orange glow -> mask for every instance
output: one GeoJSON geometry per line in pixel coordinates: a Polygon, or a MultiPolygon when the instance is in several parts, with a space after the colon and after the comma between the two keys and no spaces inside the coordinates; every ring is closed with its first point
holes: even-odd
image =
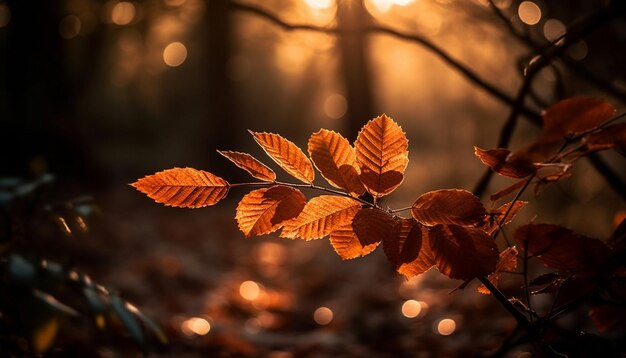
{"type": "Polygon", "coordinates": [[[334,2],[333,0],[304,0],[305,3],[311,8],[316,10],[320,10],[327,9],[333,6],[334,2]]]}
{"type": "Polygon", "coordinates": [[[455,332],[456,328],[456,323],[454,320],[450,319],[442,319],[437,325],[437,333],[438,333],[445,336],[450,335],[455,332]]]}
{"type": "Polygon", "coordinates": [[[326,115],[330,118],[335,119],[339,119],[343,117],[346,113],[348,108],[347,100],[343,95],[339,94],[332,94],[325,98],[324,105],[324,111],[326,115]]]}
{"type": "Polygon", "coordinates": [[[545,38],[549,41],[554,41],[566,34],[566,28],[564,24],[560,21],[556,19],[550,19],[545,22],[543,27],[543,31],[545,38]]]}
{"type": "Polygon", "coordinates": [[[415,300],[408,300],[403,303],[401,310],[404,316],[408,318],[413,318],[417,317],[420,313],[422,309],[420,302],[419,302],[415,300]]]}
{"type": "Polygon", "coordinates": [[[316,323],[320,325],[326,325],[330,323],[333,319],[334,314],[332,310],[326,307],[319,307],[314,311],[313,318],[316,323]]]}
{"type": "Polygon", "coordinates": [[[4,4],[0,4],[0,28],[7,26],[10,22],[11,14],[10,10],[8,6],[4,4]]]}
{"type": "Polygon", "coordinates": [[[77,16],[73,15],[69,15],[62,19],[59,25],[59,33],[62,38],[67,39],[71,39],[75,37],[80,33],[81,27],[81,21],[77,16]]]}
{"type": "Polygon", "coordinates": [[[251,318],[246,321],[244,327],[245,331],[250,334],[256,334],[260,331],[261,327],[261,323],[259,319],[255,318],[251,318]]]}
{"type": "Polygon", "coordinates": [[[134,4],[130,2],[118,2],[113,8],[111,14],[111,18],[112,22],[118,25],[126,25],[131,23],[134,19],[136,15],[136,8],[134,4]]]}
{"type": "Polygon", "coordinates": [[[533,2],[529,1],[523,1],[519,6],[518,11],[518,15],[523,23],[530,25],[536,25],[540,20],[542,15],[541,10],[538,5],[533,2]]]}
{"type": "Polygon", "coordinates": [[[163,59],[166,65],[173,67],[177,67],[184,63],[187,57],[187,51],[186,46],[179,42],[173,42],[166,47],[163,52],[163,59]]]}
{"type": "Polygon", "coordinates": [[[251,301],[255,300],[259,297],[261,293],[261,289],[260,287],[256,282],[252,281],[245,281],[240,285],[239,292],[242,297],[247,300],[251,301]]]}
{"type": "Polygon", "coordinates": [[[181,325],[181,330],[184,334],[188,336],[197,335],[204,335],[208,334],[211,328],[210,323],[206,319],[198,317],[193,317],[184,321],[181,325]]]}

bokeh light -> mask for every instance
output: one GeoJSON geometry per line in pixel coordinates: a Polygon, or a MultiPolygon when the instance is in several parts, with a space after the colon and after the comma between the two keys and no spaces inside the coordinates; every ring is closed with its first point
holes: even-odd
{"type": "Polygon", "coordinates": [[[408,300],[403,303],[401,310],[403,315],[408,318],[413,318],[417,317],[420,313],[422,309],[420,302],[419,302],[415,300],[408,300]]]}
{"type": "Polygon", "coordinates": [[[166,65],[173,67],[177,67],[184,63],[187,57],[187,49],[184,44],[178,42],[174,42],[165,47],[163,54],[163,59],[166,65]]]}
{"type": "Polygon", "coordinates": [[[438,322],[436,329],[438,334],[443,335],[445,336],[450,335],[455,332],[456,328],[456,322],[452,319],[443,319],[438,322]]]}
{"type": "Polygon", "coordinates": [[[314,311],[313,318],[316,323],[320,325],[326,325],[330,323],[333,319],[334,314],[333,313],[333,312],[330,308],[326,307],[319,307],[314,311]]]}
{"type": "Polygon", "coordinates": [[[541,10],[538,5],[533,2],[529,1],[523,1],[518,8],[518,15],[522,22],[528,25],[533,25],[537,24],[540,20],[542,15],[541,10]]]}
{"type": "Polygon", "coordinates": [[[0,4],[0,28],[5,27],[9,24],[11,16],[11,14],[10,10],[8,6],[4,4],[0,4]]]}
{"type": "Polygon", "coordinates": [[[336,119],[342,118],[346,113],[348,108],[348,104],[346,99],[343,95],[335,93],[327,96],[324,102],[324,112],[329,118],[336,119]]]}
{"type": "Polygon", "coordinates": [[[544,23],[543,30],[544,37],[549,41],[554,41],[558,39],[566,33],[566,27],[560,20],[556,19],[549,19],[544,23]]]}
{"type": "Polygon", "coordinates": [[[240,286],[239,288],[239,292],[242,297],[247,300],[252,301],[258,298],[261,292],[261,288],[256,282],[252,281],[244,281],[240,286]]]}
{"type": "Polygon", "coordinates": [[[113,6],[111,13],[111,21],[118,25],[127,25],[131,23],[135,18],[137,10],[134,4],[130,2],[119,2],[113,6]]]}
{"type": "Polygon", "coordinates": [[[311,8],[316,10],[320,10],[327,9],[333,6],[334,2],[334,0],[304,0],[305,3],[311,8]]]}
{"type": "Polygon", "coordinates": [[[184,321],[181,325],[181,330],[185,335],[189,336],[196,335],[200,335],[200,336],[208,334],[211,329],[211,325],[206,319],[199,317],[193,317],[184,321]]]}
{"type": "Polygon", "coordinates": [[[587,43],[583,40],[582,40],[578,42],[569,47],[566,52],[569,57],[575,60],[579,61],[585,59],[588,53],[588,48],[587,43]]]}
{"type": "Polygon", "coordinates": [[[68,15],[62,19],[59,25],[59,33],[62,38],[67,39],[71,39],[75,37],[80,33],[81,27],[81,21],[77,16],[73,15],[68,15]]]}

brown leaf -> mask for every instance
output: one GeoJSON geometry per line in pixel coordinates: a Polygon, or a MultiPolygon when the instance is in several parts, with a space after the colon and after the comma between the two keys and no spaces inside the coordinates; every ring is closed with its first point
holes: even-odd
{"type": "Polygon", "coordinates": [[[248,172],[253,177],[263,181],[272,182],[276,181],[276,175],[273,170],[249,154],[235,151],[218,151],[217,152],[231,161],[238,167],[248,172]]]}
{"type": "Polygon", "coordinates": [[[384,114],[368,122],[360,131],[355,143],[356,157],[361,169],[361,181],[372,195],[379,198],[390,193],[398,187],[403,180],[403,175],[408,163],[408,141],[400,126],[384,114]]]}
{"type": "Polygon", "coordinates": [[[563,138],[567,136],[580,134],[597,127],[611,118],[615,112],[615,108],[611,105],[603,100],[596,98],[585,96],[577,96],[560,101],[548,108],[543,115],[543,124],[545,136],[563,138]]]}
{"type": "Polygon", "coordinates": [[[397,271],[408,278],[421,274],[433,267],[434,263],[434,255],[430,248],[428,229],[412,218],[406,219],[402,218],[397,221],[392,235],[385,236],[383,239],[383,249],[389,260],[395,267],[397,271]]]}
{"type": "Polygon", "coordinates": [[[252,191],[244,196],[237,206],[236,213],[236,218],[240,230],[244,233],[246,237],[268,234],[277,230],[287,221],[297,217],[304,208],[306,201],[304,194],[298,190],[290,187],[279,185],[252,191]]]}
{"type": "MultiPolygon", "coordinates": [[[[514,272],[517,267],[517,260],[518,250],[514,247],[508,247],[500,253],[498,261],[496,265],[495,272],[488,276],[489,281],[497,288],[499,287],[500,274],[504,272],[514,272]]],[[[478,288],[478,292],[485,294],[492,294],[483,284],[478,288]]]]}
{"type": "Polygon", "coordinates": [[[521,188],[525,185],[526,181],[527,180],[521,180],[517,182],[495,193],[490,196],[490,200],[492,201],[496,201],[510,194],[516,190],[521,188]]]}
{"type": "Polygon", "coordinates": [[[250,131],[255,140],[274,161],[289,174],[298,179],[306,183],[312,183],[315,175],[311,162],[301,150],[292,142],[277,134],[262,132],[254,132],[250,131]]]}
{"type": "Polygon", "coordinates": [[[437,225],[429,229],[429,239],[430,247],[434,254],[435,265],[439,271],[450,278],[466,280],[488,275],[494,272],[499,256],[496,244],[487,234],[480,230],[456,225],[437,225]]]}
{"type": "Polygon", "coordinates": [[[286,238],[301,238],[307,240],[318,239],[330,234],[334,229],[351,222],[356,213],[361,209],[361,204],[352,198],[330,195],[323,195],[311,199],[306,205],[299,216],[286,223],[280,236],[286,238]]]}
{"type": "Polygon", "coordinates": [[[425,225],[431,226],[439,224],[454,224],[464,226],[473,226],[480,225],[487,213],[484,207],[478,198],[468,191],[457,189],[444,189],[426,193],[420,196],[413,204],[411,210],[412,215],[416,220],[425,225]]]}
{"type": "Polygon", "coordinates": [[[313,162],[324,178],[332,185],[338,188],[344,189],[353,195],[358,197],[364,193],[365,189],[359,178],[360,170],[357,164],[355,152],[348,140],[336,132],[324,129],[322,129],[312,135],[308,143],[308,152],[313,162]]]}
{"type": "Polygon", "coordinates": [[[352,223],[356,212],[350,220],[346,220],[342,225],[334,229],[330,234],[330,242],[337,254],[344,260],[346,260],[364,256],[374,251],[379,244],[379,242],[367,243],[362,243],[357,236],[353,229],[352,223]]]}
{"type": "Polygon", "coordinates": [[[590,238],[563,227],[549,224],[528,224],[517,229],[514,236],[522,250],[526,249],[531,256],[535,256],[548,267],[560,270],[571,271],[578,274],[592,276],[608,270],[611,265],[610,250],[606,244],[599,240],[590,238]]]}
{"type": "Polygon", "coordinates": [[[586,154],[607,149],[614,149],[623,156],[626,156],[626,122],[606,127],[590,135],[583,139],[583,143],[585,146],[586,154]]]}
{"type": "Polygon", "coordinates": [[[508,149],[500,148],[488,150],[484,150],[478,147],[474,147],[476,156],[481,160],[481,162],[490,167],[495,172],[506,177],[517,178],[523,178],[535,173],[535,166],[531,161],[523,157],[515,156],[508,149]]]}
{"type": "Polygon", "coordinates": [[[360,243],[364,246],[370,245],[375,243],[377,244],[384,240],[386,236],[391,235],[394,229],[395,221],[391,215],[379,209],[370,208],[366,208],[360,210],[355,216],[352,223],[353,229],[359,239],[360,243]]]}
{"type": "MultiPolygon", "coordinates": [[[[482,229],[484,231],[491,235],[498,229],[498,225],[502,220],[509,209],[511,202],[504,204],[496,209],[488,211],[488,219],[482,229]]],[[[503,226],[512,222],[515,217],[519,211],[527,204],[527,202],[517,200],[513,205],[513,206],[506,217],[506,220],[499,225],[503,226]]]]}
{"type": "Polygon", "coordinates": [[[135,188],[157,202],[169,206],[187,208],[196,208],[214,205],[226,196],[228,192],[229,186],[228,182],[221,178],[211,173],[191,168],[173,168],[150,175],[144,177],[131,184],[135,188]]]}

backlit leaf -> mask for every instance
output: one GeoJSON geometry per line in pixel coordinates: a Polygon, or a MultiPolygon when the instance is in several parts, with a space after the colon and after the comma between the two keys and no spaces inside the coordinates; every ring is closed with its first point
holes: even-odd
{"type": "Polygon", "coordinates": [[[526,158],[513,155],[508,149],[500,148],[488,150],[484,150],[474,146],[476,156],[486,165],[490,167],[495,172],[506,177],[517,178],[523,178],[534,173],[535,171],[535,167],[533,163],[526,158]]]}
{"type": "MultiPolygon", "coordinates": [[[[518,250],[514,247],[508,247],[500,253],[496,268],[494,273],[488,276],[489,281],[497,288],[499,287],[500,274],[504,272],[514,272],[517,267],[517,260],[518,250]]],[[[478,288],[478,292],[485,294],[492,294],[483,284],[478,288]]]]}
{"type": "Polygon", "coordinates": [[[430,192],[423,194],[416,200],[412,206],[411,211],[413,217],[422,224],[430,226],[438,224],[453,224],[465,226],[473,226],[481,224],[487,212],[478,198],[468,191],[457,189],[445,189],[430,192]]]}
{"type": "Polygon", "coordinates": [[[313,162],[324,178],[332,185],[338,188],[344,189],[355,196],[360,196],[366,191],[359,177],[359,168],[357,164],[355,152],[348,140],[336,132],[324,129],[321,129],[310,137],[308,144],[308,152],[313,162]]]}
{"type": "Polygon", "coordinates": [[[495,271],[496,265],[499,258],[499,254],[495,243],[487,234],[480,230],[456,225],[437,225],[429,229],[429,240],[430,246],[434,254],[434,262],[439,271],[450,278],[466,280],[488,275],[495,271]]]}
{"type": "Polygon", "coordinates": [[[543,122],[544,132],[546,136],[554,137],[558,136],[563,137],[579,134],[595,128],[610,119],[615,114],[615,108],[611,105],[603,100],[596,98],[585,96],[577,96],[560,101],[548,108],[543,115],[543,122]]]}
{"type": "Polygon", "coordinates": [[[277,134],[262,132],[254,132],[250,131],[255,140],[274,161],[289,174],[298,179],[306,183],[312,183],[314,179],[315,174],[311,163],[307,156],[292,142],[277,134]]]}
{"type": "Polygon", "coordinates": [[[371,194],[376,197],[381,197],[390,193],[402,183],[404,171],[408,163],[408,141],[400,126],[384,114],[369,121],[360,131],[355,143],[356,157],[361,169],[361,180],[371,194]]]}
{"type": "Polygon", "coordinates": [[[433,267],[434,263],[434,255],[430,247],[428,229],[419,223],[413,218],[397,220],[393,233],[394,234],[383,237],[383,249],[389,260],[395,267],[398,272],[409,278],[423,273],[433,267]]]}
{"type": "Polygon", "coordinates": [[[378,209],[370,208],[361,209],[355,216],[352,223],[352,227],[360,242],[364,246],[380,243],[387,236],[392,235],[395,225],[395,221],[391,215],[378,209]]]}
{"type": "Polygon", "coordinates": [[[237,206],[236,213],[236,218],[239,228],[246,237],[268,234],[277,230],[287,221],[297,217],[305,206],[306,200],[305,196],[298,190],[290,187],[278,185],[268,188],[264,188],[252,191],[244,196],[237,206]]]}
{"type": "Polygon", "coordinates": [[[521,180],[495,193],[490,196],[490,200],[495,202],[496,201],[506,196],[507,196],[515,191],[525,186],[526,180],[521,180]]]}
{"type": "Polygon", "coordinates": [[[342,223],[342,225],[334,229],[330,234],[330,242],[337,254],[344,260],[352,259],[366,255],[374,251],[380,242],[364,243],[361,242],[354,231],[352,223],[356,213],[349,219],[342,223]]]}
{"type": "Polygon", "coordinates": [[[491,234],[497,230],[499,224],[503,226],[512,222],[515,217],[519,211],[527,204],[527,202],[518,200],[514,203],[512,207],[509,212],[509,207],[511,207],[511,202],[504,204],[496,209],[488,211],[488,219],[481,229],[489,234],[491,234]],[[503,223],[502,220],[507,213],[506,219],[503,223]]]}
{"type": "Polygon", "coordinates": [[[626,123],[620,123],[612,126],[608,126],[584,138],[583,143],[585,144],[586,154],[607,149],[614,149],[623,156],[626,156],[626,123]]]}
{"type": "Polygon", "coordinates": [[[544,224],[528,224],[517,229],[514,236],[522,250],[527,249],[529,256],[535,256],[545,265],[554,269],[570,271],[582,275],[595,275],[608,269],[611,265],[610,250],[606,244],[599,240],[590,238],[558,225],[544,224]]]}
{"type": "Polygon", "coordinates": [[[249,154],[240,152],[232,151],[219,151],[218,149],[218,153],[227,158],[237,166],[242,169],[246,171],[252,176],[263,181],[274,182],[276,179],[276,175],[273,170],[268,167],[249,154]]]}
{"type": "Polygon", "coordinates": [[[280,236],[287,238],[301,238],[307,240],[318,239],[328,235],[336,228],[351,222],[353,217],[361,208],[361,204],[357,201],[347,197],[336,196],[332,195],[324,195],[313,198],[307,203],[299,216],[285,223],[283,230],[280,236]]]}
{"type": "Polygon", "coordinates": [[[196,208],[214,205],[226,196],[228,192],[229,186],[228,182],[221,178],[211,173],[191,168],[173,168],[150,175],[140,179],[131,185],[155,201],[170,206],[186,208],[196,208]]]}

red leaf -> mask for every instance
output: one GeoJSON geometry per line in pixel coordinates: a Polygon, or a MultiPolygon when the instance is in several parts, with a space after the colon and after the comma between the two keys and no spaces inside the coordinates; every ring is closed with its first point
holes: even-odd
{"type": "Polygon", "coordinates": [[[531,161],[523,157],[513,155],[508,149],[500,148],[488,150],[484,150],[474,146],[476,156],[486,165],[490,167],[494,171],[499,174],[507,177],[516,178],[523,178],[532,174],[535,172],[535,166],[531,161]]]}
{"type": "Polygon", "coordinates": [[[612,118],[615,112],[615,108],[608,103],[600,99],[586,96],[577,96],[560,101],[548,108],[543,115],[545,137],[563,137],[580,134],[593,129],[612,118]]]}
{"type": "Polygon", "coordinates": [[[381,242],[387,236],[392,235],[395,225],[395,221],[391,215],[378,209],[370,208],[366,208],[360,210],[355,216],[352,222],[353,229],[363,246],[381,242]]]}
{"type": "Polygon", "coordinates": [[[385,236],[383,240],[383,249],[389,260],[395,267],[398,272],[409,278],[420,274],[430,269],[434,264],[434,255],[430,248],[430,244],[428,240],[428,229],[412,218],[410,219],[400,219],[397,221],[392,235],[385,236]]]}
{"type": "Polygon", "coordinates": [[[528,203],[524,201],[516,201],[513,206],[509,212],[509,207],[511,206],[511,202],[504,204],[498,208],[488,212],[488,216],[489,218],[485,224],[481,229],[486,232],[490,235],[498,229],[498,224],[503,226],[513,221],[519,210],[520,210],[528,203]],[[504,222],[500,223],[504,217],[508,210],[508,214],[504,222]]]}
{"type": "Polygon", "coordinates": [[[606,127],[590,135],[583,139],[583,144],[585,144],[586,154],[607,149],[614,149],[623,156],[626,156],[626,122],[606,127]]]}
{"type": "Polygon", "coordinates": [[[431,226],[438,224],[453,224],[465,226],[476,226],[481,224],[487,212],[478,198],[471,193],[465,190],[453,189],[445,189],[426,193],[420,196],[413,204],[411,210],[412,216],[418,221],[425,225],[431,226]]]}

